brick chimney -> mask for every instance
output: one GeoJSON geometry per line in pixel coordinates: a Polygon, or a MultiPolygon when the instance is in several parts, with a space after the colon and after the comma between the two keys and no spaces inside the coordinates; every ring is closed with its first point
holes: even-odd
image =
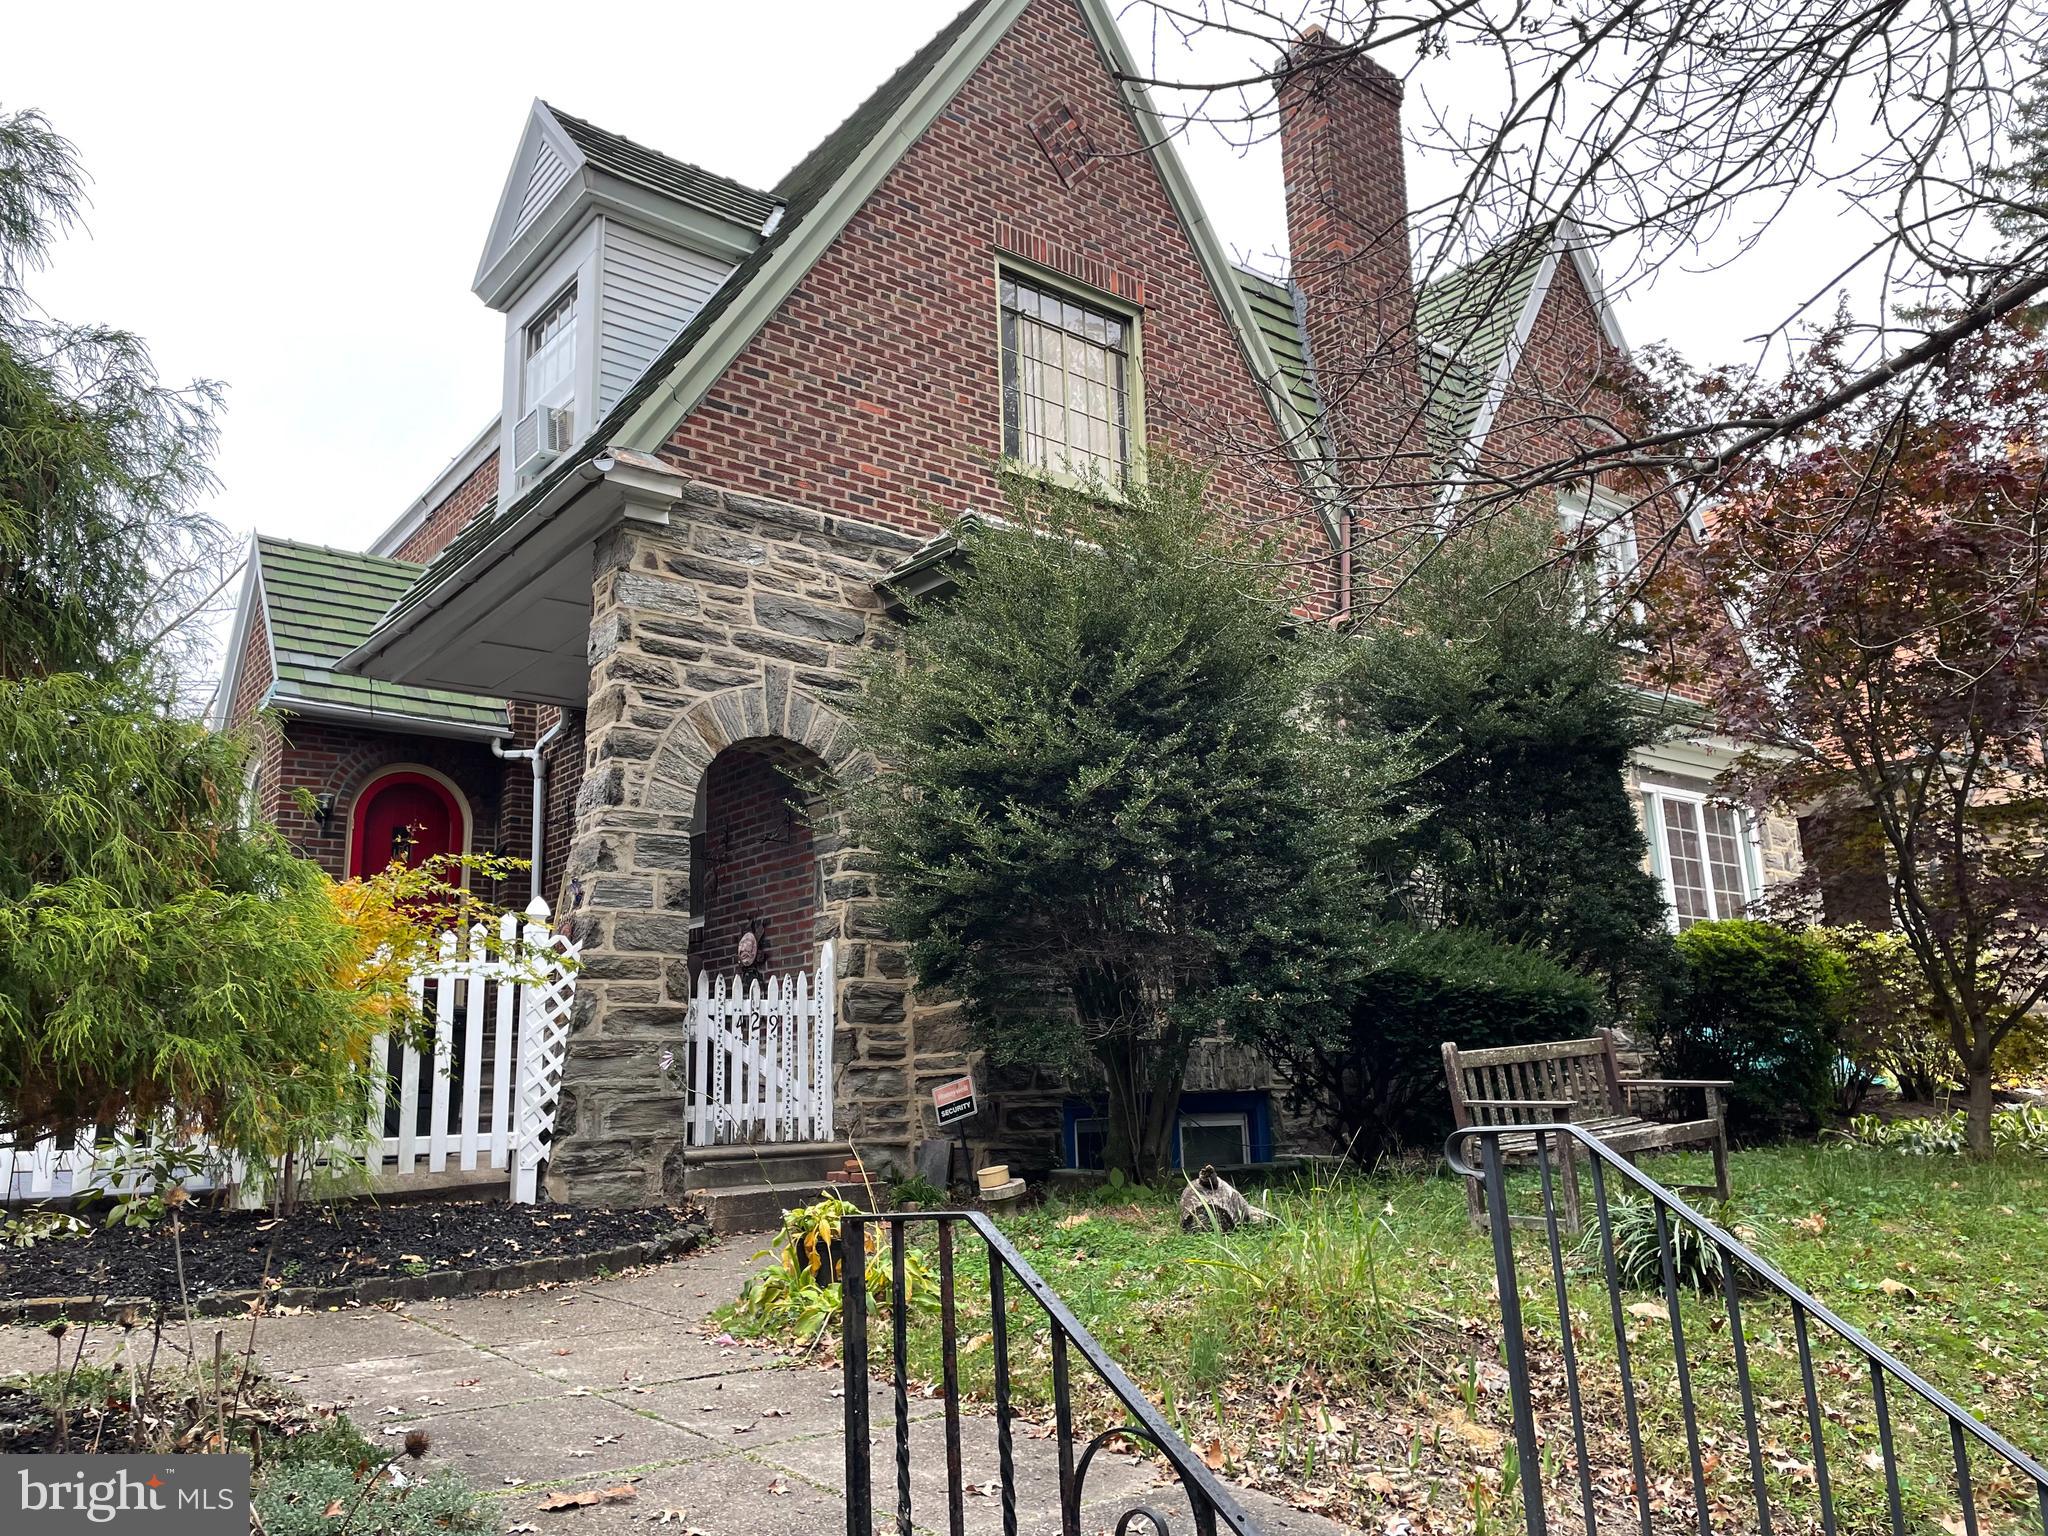
{"type": "Polygon", "coordinates": [[[1414,484],[1424,478],[1414,299],[1400,121],[1403,84],[1381,65],[1311,29],[1290,50],[1278,94],[1291,262],[1328,423],[1363,551],[1395,523],[1411,524],[1428,494],[1414,484]]]}

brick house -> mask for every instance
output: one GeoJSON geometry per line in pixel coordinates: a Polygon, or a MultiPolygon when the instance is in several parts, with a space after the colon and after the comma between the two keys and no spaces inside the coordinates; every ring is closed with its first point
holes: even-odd
{"type": "MultiPolygon", "coordinates": [[[[1385,465],[1418,464],[1456,490],[1556,432],[1558,398],[1584,400],[1623,341],[1569,224],[1535,230],[1416,294],[1403,241],[1373,238],[1406,227],[1397,82],[1367,61],[1301,73],[1282,95],[1292,282],[1233,267],[1151,109],[1103,0],[975,0],[772,189],[751,189],[535,103],[487,240],[474,291],[507,319],[501,413],[369,550],[359,555],[258,538],[215,710],[223,726],[274,705],[285,722],[257,765],[256,803],[336,875],[436,844],[535,855],[534,881],[585,953],[550,1187],[566,1199],[644,1203],[679,1189],[698,1150],[652,1062],[683,1036],[693,976],[731,971],[751,934],[769,972],[809,969],[827,938],[839,947],[834,1092],[839,1129],[874,1160],[902,1162],[934,1129],[930,1087],[978,1064],[952,1007],[921,995],[877,917],[877,891],[812,793],[871,771],[839,713],[855,658],[887,637],[896,596],[945,581],[955,520],[1002,506],[1000,476],[1079,463],[1115,480],[1149,444],[1213,466],[1215,496],[1278,540],[1307,573],[1304,617],[1342,623],[1392,529],[1385,465]]],[[[1645,755],[1633,772],[1677,922],[1736,910],[1796,865],[1796,836],[1710,796],[1731,744],[1705,735],[1645,755]]],[[[1062,1081],[986,1078],[976,1146],[1030,1170],[1088,1161],[1094,1127],[1087,1097],[1062,1081]]],[[[1193,1161],[1256,1161],[1274,1149],[1272,1083],[1261,1063],[1219,1048],[1192,1069],[1181,1134],[1193,1161]]],[[[1633,561],[1639,529],[1608,517],[1593,542],[1619,574],[1633,561]]],[[[1603,491],[1560,498],[1566,524],[1598,520],[1603,491]]]]}

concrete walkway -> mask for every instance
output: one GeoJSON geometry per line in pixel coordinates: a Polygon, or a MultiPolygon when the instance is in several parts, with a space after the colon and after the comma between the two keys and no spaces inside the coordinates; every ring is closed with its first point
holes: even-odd
{"type": "MultiPolygon", "coordinates": [[[[764,1350],[720,1341],[699,1327],[712,1309],[735,1297],[761,1239],[739,1236],[675,1263],[610,1279],[518,1293],[265,1320],[257,1346],[265,1367],[311,1402],[344,1408],[366,1434],[397,1446],[408,1428],[430,1434],[429,1464],[454,1466],[501,1507],[500,1530],[528,1536],[614,1536],[672,1525],[677,1536],[840,1536],[845,1530],[840,1372],[793,1365],[764,1350]],[[554,1511],[540,1508],[550,1491],[612,1488],[632,1479],[631,1501],[554,1511]]],[[[1134,1501],[1159,1507],[1177,1534],[1192,1529],[1184,1496],[1127,1458],[1100,1458],[1089,1474],[1083,1531],[1107,1530],[1134,1501]]],[[[944,1531],[946,1522],[944,1441],[938,1400],[912,1402],[912,1511],[921,1530],[944,1531]]],[[[963,1426],[967,1529],[979,1536],[1002,1531],[992,1417],[972,1417],[963,1426]]],[[[1058,1532],[1056,1451],[1050,1439],[1021,1433],[1015,1438],[1021,1531],[1058,1532]]],[[[894,1528],[895,1485],[888,1394],[878,1383],[874,1390],[876,1526],[894,1528]]],[[[1242,1500],[1265,1536],[1333,1536],[1340,1527],[1248,1490],[1242,1500]]],[[[0,1375],[49,1367],[56,1349],[39,1328],[0,1328],[0,1375]]],[[[202,1323],[202,1348],[210,1349],[214,1323],[202,1323]]],[[[229,1349],[247,1335],[229,1323],[229,1349]]]]}

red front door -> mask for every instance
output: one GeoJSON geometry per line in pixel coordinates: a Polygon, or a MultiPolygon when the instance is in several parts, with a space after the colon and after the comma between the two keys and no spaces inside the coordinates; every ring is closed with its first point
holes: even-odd
{"type": "Polygon", "coordinates": [[[413,868],[432,858],[462,851],[462,816],[448,788],[423,774],[399,772],[378,779],[370,786],[356,811],[350,875],[361,877],[378,873],[395,859],[413,868]]]}

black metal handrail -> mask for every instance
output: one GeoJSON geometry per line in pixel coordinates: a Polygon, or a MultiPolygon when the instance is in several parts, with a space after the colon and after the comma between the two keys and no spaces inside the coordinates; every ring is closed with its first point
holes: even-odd
{"type": "Polygon", "coordinates": [[[1816,1320],[1862,1355],[1869,1369],[1892,1536],[1905,1536],[1906,1528],[1887,1377],[1947,1420],[1964,1536],[1980,1533],[1968,1445],[1973,1440],[2034,1484],[2043,1536],[2048,1536],[2048,1468],[1986,1425],[1741,1242],[1577,1125],[1548,1124],[1463,1127],[1449,1138],[1445,1157],[1456,1174],[1481,1182],[1495,1257],[1517,1453],[1529,1536],[1545,1533],[1546,1515],[1505,1176],[1504,1138],[1514,1138],[1513,1156],[1532,1154],[1539,1180],[1585,1528],[1593,1536],[1597,1523],[1552,1166],[1554,1138],[1560,1176],[1576,1181],[1576,1157],[1586,1155],[1598,1220],[1603,1274],[1607,1285],[1637,1506],[1645,1536],[1651,1531],[1650,1493],[1607,1194],[1607,1175],[1615,1172],[1653,1201],[1663,1296],[1673,1338],[1675,1369],[1699,1531],[1711,1536],[1712,1525],[1693,1388],[1681,1321],[1672,1238],[1673,1219],[1685,1222],[1715,1247],[1719,1260],[1759,1532],[1771,1536],[1772,1522],[1735,1265],[1791,1303],[1823,1536],[1836,1536],[1834,1500],[1823,1435],[1823,1410],[1816,1384],[1808,1322],[1816,1320]],[[1478,1165],[1467,1160],[1465,1149],[1474,1139],[1480,1143],[1478,1165]]]}
{"type": "MultiPolygon", "coordinates": [[[[851,1215],[843,1220],[842,1300],[848,1536],[872,1536],[874,1529],[868,1370],[867,1228],[887,1227],[891,1266],[890,1303],[897,1532],[912,1535],[908,1351],[909,1317],[905,1296],[907,1227],[918,1222],[936,1223],[946,1451],[947,1525],[950,1536],[964,1536],[965,1521],[955,1275],[955,1230],[965,1224],[987,1247],[998,1471],[1004,1536],[1017,1536],[1018,1516],[1006,1276],[1013,1276],[1040,1306],[1049,1323],[1062,1536],[1079,1536],[1083,1488],[1095,1454],[1114,1439],[1145,1441],[1168,1462],[1187,1496],[1197,1536],[1215,1536],[1220,1525],[1241,1536],[1258,1536],[1257,1529],[1207,1466],[1171,1429],[1159,1412],[986,1215],[972,1210],[851,1215]],[[1135,1421],[1096,1435],[1075,1456],[1069,1350],[1078,1353],[1135,1421]]],[[[1113,1528],[1122,1536],[1141,1518],[1156,1536],[1170,1536],[1171,1526],[1162,1511],[1140,1502],[1121,1512],[1113,1528]]]]}

